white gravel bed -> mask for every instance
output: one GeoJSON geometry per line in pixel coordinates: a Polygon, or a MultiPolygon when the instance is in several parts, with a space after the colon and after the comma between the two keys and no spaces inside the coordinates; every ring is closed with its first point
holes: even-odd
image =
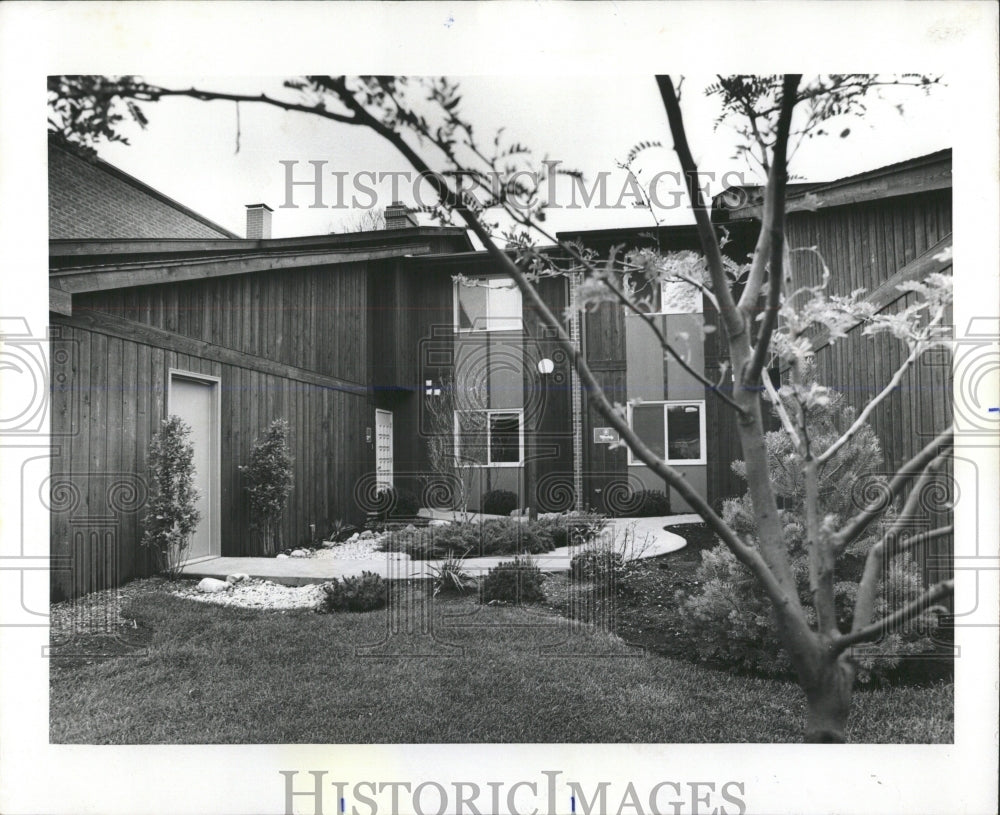
{"type": "Polygon", "coordinates": [[[196,582],[171,592],[176,596],[204,603],[233,607],[282,610],[305,609],[316,609],[324,597],[321,585],[314,584],[302,586],[286,586],[263,580],[253,578],[236,583],[229,590],[210,593],[199,592],[196,582]]]}

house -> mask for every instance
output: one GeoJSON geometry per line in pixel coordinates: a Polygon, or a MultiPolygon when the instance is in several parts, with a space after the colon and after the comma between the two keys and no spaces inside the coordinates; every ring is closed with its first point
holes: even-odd
{"type": "Polygon", "coordinates": [[[394,439],[397,468],[413,468],[406,441],[412,433],[417,378],[412,355],[384,356],[402,344],[396,334],[395,303],[408,303],[402,327],[423,334],[425,321],[438,318],[433,306],[421,311],[422,286],[399,270],[408,257],[472,248],[463,230],[406,225],[376,232],[270,240],[268,207],[248,207],[248,226],[255,237],[239,238],[100,160],[87,160],[55,145],[50,151],[50,285],[53,460],[50,485],[53,595],[74,595],[150,573],[153,565],[139,543],[149,441],[167,413],[177,413],[192,426],[202,520],[189,549],[189,558],[256,553],[239,474],[254,441],[274,418],[285,417],[292,427],[295,485],[284,520],[284,541],[295,544],[327,532],[321,526],[336,517],[360,522],[376,469],[391,471],[394,439]]]}
{"type": "MultiPolygon", "coordinates": [[[[423,505],[448,506],[461,493],[476,510],[487,491],[505,488],[544,512],[588,507],[627,514],[637,489],[664,489],[664,484],[622,447],[587,400],[566,353],[484,251],[475,251],[463,228],[419,227],[395,204],[387,210],[386,230],[284,239],[270,239],[270,207],[248,205],[246,239],[231,233],[101,161],[88,161],[54,145],[50,160],[53,435],[52,534],[54,592],[71,595],[149,573],[153,565],[138,545],[148,442],[166,413],[178,413],[192,425],[204,514],[189,557],[257,555],[238,469],[271,419],[283,417],[291,424],[296,482],[283,523],[284,541],[292,545],[321,536],[336,517],[358,523],[379,507],[384,487],[412,490],[423,505]],[[455,453],[462,467],[446,466],[455,453]]],[[[831,292],[842,293],[864,286],[879,308],[898,309],[908,301],[894,286],[942,266],[933,257],[950,244],[950,151],[824,184],[801,185],[789,195],[789,245],[817,247],[831,271],[831,292]]],[[[675,360],[664,356],[643,321],[610,302],[573,317],[574,277],[558,276],[541,279],[539,293],[579,348],[610,399],[627,405],[633,428],[715,506],[746,488],[729,467],[740,455],[733,415],[675,360]]],[[[923,359],[873,417],[891,467],[920,447],[922,434],[944,426],[950,413],[950,368],[923,359]]],[[[655,321],[692,368],[726,384],[725,350],[711,303],[665,290],[651,292],[655,321]]],[[[821,376],[856,403],[887,379],[899,351],[886,346],[868,358],[857,331],[834,347],[816,339],[821,376]]],[[[699,250],[694,226],[564,233],[604,257],[612,247],[699,250]]],[[[761,215],[751,187],[715,199],[712,218],[728,232],[725,254],[739,264],[752,252],[761,215]]],[[[810,253],[796,253],[795,280],[815,281],[819,262],[810,253]]],[[[688,509],[674,492],[672,510],[688,509]]]]}

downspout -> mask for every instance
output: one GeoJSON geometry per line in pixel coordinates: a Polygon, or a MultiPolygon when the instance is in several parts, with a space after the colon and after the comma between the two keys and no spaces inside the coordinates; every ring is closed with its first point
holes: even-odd
{"type": "MultiPolygon", "coordinates": [[[[570,383],[573,447],[573,478],[574,510],[580,511],[584,510],[583,449],[583,402],[580,380],[575,366],[570,365],[570,383]]],[[[583,317],[578,310],[578,288],[583,273],[575,272],[569,276],[569,303],[572,316],[568,328],[569,338],[577,349],[583,354],[581,322],[583,317]]]]}

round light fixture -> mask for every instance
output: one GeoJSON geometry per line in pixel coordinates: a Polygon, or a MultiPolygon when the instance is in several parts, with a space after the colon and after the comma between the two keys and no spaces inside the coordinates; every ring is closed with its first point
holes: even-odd
{"type": "Polygon", "coordinates": [[[545,358],[539,361],[537,365],[538,371],[543,375],[551,374],[554,370],[554,363],[551,359],[545,358]]]}

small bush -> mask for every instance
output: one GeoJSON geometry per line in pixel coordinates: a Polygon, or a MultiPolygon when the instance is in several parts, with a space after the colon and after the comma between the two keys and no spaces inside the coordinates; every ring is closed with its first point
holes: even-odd
{"type": "Polygon", "coordinates": [[[282,536],[281,520],[286,502],[293,485],[293,462],[288,441],[290,431],[288,423],[283,419],[276,419],[270,423],[264,436],[255,441],[250,453],[249,464],[238,467],[245,480],[245,489],[249,496],[251,528],[259,532],[262,538],[264,553],[270,555],[281,548],[282,536]]]}
{"type": "Polygon", "coordinates": [[[383,514],[383,518],[412,518],[418,514],[420,507],[420,502],[416,494],[404,488],[389,487],[380,491],[380,504],[386,508],[383,514]]]}
{"type": "Polygon", "coordinates": [[[577,581],[598,581],[602,582],[616,580],[624,575],[624,556],[619,552],[611,549],[595,547],[587,549],[577,554],[572,558],[570,566],[570,578],[577,581]]]}
{"type": "Polygon", "coordinates": [[[326,612],[337,612],[341,611],[362,612],[380,609],[387,605],[387,585],[380,575],[369,571],[365,571],[359,576],[339,578],[323,585],[325,595],[321,609],[326,612]]]}
{"type": "Polygon", "coordinates": [[[482,583],[480,602],[485,603],[497,601],[515,604],[537,602],[545,599],[542,573],[531,558],[516,558],[512,561],[502,562],[488,572],[482,583]]]}
{"type": "Polygon", "coordinates": [[[482,513],[487,514],[509,516],[511,512],[518,508],[518,499],[515,493],[510,491],[497,489],[489,491],[483,496],[482,505],[482,513]]]}
{"type": "Polygon", "coordinates": [[[661,491],[653,490],[643,490],[635,494],[635,499],[638,505],[637,509],[634,513],[636,517],[652,517],[665,516],[670,514],[670,506],[669,497],[661,491]]]}
{"type": "Polygon", "coordinates": [[[198,492],[194,485],[193,446],[189,439],[191,428],[174,414],[164,419],[150,443],[148,461],[151,486],[151,493],[145,518],[142,544],[156,553],[158,568],[172,580],[179,575],[190,539],[201,518],[197,508],[198,492]]]}

